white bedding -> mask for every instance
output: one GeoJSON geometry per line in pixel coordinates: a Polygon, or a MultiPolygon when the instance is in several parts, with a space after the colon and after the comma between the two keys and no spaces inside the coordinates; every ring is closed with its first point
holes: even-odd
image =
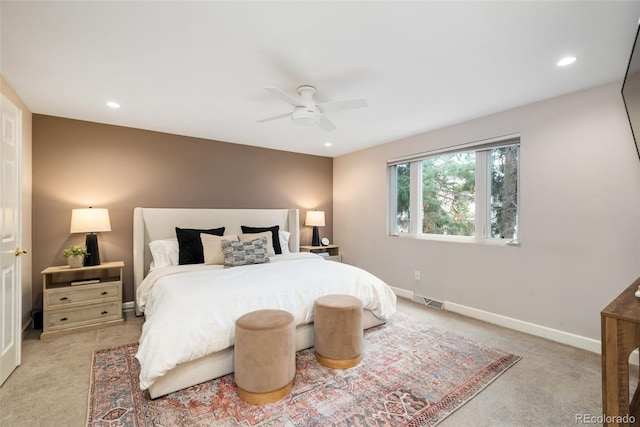
{"type": "Polygon", "coordinates": [[[138,288],[137,303],[144,311],[146,318],[142,331],[136,356],[141,365],[140,380],[141,389],[147,389],[154,381],[179,364],[222,350],[233,345],[235,320],[243,314],[259,309],[272,308],[285,310],[293,314],[297,325],[313,322],[313,303],[319,296],[337,293],[353,295],[361,299],[364,309],[369,310],[377,317],[384,321],[394,314],[396,309],[396,296],[384,282],[364,270],[345,264],[324,260],[319,256],[308,253],[292,253],[271,257],[269,263],[229,268],[203,264],[168,267],[152,271],[138,288]]]}

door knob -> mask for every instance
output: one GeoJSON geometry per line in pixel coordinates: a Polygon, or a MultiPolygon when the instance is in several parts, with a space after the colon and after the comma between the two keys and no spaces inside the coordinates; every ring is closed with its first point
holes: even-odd
{"type": "Polygon", "coordinates": [[[16,248],[15,253],[15,255],[16,257],[22,255],[22,254],[26,254],[27,252],[26,250],[18,248],[16,248]]]}

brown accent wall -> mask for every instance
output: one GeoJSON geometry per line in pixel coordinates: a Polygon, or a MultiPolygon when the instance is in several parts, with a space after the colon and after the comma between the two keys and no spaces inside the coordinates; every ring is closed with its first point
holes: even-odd
{"type": "Polygon", "coordinates": [[[310,244],[311,228],[302,226],[307,209],[325,210],[327,227],[321,228],[321,235],[332,238],[332,213],[333,159],[328,157],[314,156],[129,128],[34,114],[33,119],[33,247],[34,307],[41,307],[40,271],[50,265],[61,265],[65,263],[60,251],[73,244],[84,244],[85,235],[69,233],[71,209],[91,206],[109,209],[112,231],[99,235],[101,261],[125,260],[124,302],[133,301],[132,264],[132,220],[134,207],[255,208],[299,208],[301,219],[301,244],[310,244]]]}

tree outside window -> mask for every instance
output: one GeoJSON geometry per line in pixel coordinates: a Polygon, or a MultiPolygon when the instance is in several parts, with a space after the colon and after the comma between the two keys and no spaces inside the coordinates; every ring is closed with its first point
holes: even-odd
{"type": "Polygon", "coordinates": [[[422,233],[431,234],[474,236],[475,230],[475,152],[462,152],[422,160],[422,198],[423,210],[422,233]]]}
{"type": "Polygon", "coordinates": [[[469,238],[479,241],[505,239],[516,242],[518,234],[519,174],[519,137],[513,137],[505,141],[494,141],[489,144],[479,144],[463,150],[422,157],[417,156],[410,161],[390,165],[389,171],[393,174],[393,184],[390,189],[392,233],[431,236],[457,236],[464,239],[469,238]],[[415,215],[418,230],[410,230],[410,218],[415,215]],[[411,190],[419,191],[415,198],[411,197],[411,190]],[[421,205],[413,206],[412,199],[421,205]]]}

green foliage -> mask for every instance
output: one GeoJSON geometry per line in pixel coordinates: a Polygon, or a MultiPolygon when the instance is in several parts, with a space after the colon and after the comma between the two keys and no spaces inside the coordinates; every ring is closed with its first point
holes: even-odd
{"type": "Polygon", "coordinates": [[[75,245],[71,247],[63,250],[62,254],[64,258],[68,258],[72,256],[87,256],[88,254],[86,247],[79,246],[75,245]]]}
{"type": "MultiPolygon", "coordinates": [[[[422,191],[423,219],[421,232],[431,234],[470,236],[475,236],[476,203],[475,196],[476,155],[487,156],[489,172],[490,198],[488,207],[490,218],[490,238],[517,238],[518,190],[518,164],[519,146],[508,146],[479,152],[472,151],[449,154],[428,158],[422,161],[422,191]]],[[[409,231],[410,193],[410,176],[411,162],[395,165],[397,221],[398,230],[409,231]]]]}
{"type": "Polygon", "coordinates": [[[426,159],[422,163],[423,197],[423,220],[422,229],[423,233],[469,236],[475,235],[475,213],[473,205],[475,198],[475,152],[463,152],[426,159]]]}
{"type": "Polygon", "coordinates": [[[397,223],[399,228],[403,230],[409,230],[410,179],[410,163],[404,163],[396,166],[396,170],[397,208],[397,223]]]}
{"type": "Polygon", "coordinates": [[[506,238],[512,238],[516,237],[517,218],[518,186],[518,157],[519,149],[516,145],[491,150],[491,237],[506,238]]]}

